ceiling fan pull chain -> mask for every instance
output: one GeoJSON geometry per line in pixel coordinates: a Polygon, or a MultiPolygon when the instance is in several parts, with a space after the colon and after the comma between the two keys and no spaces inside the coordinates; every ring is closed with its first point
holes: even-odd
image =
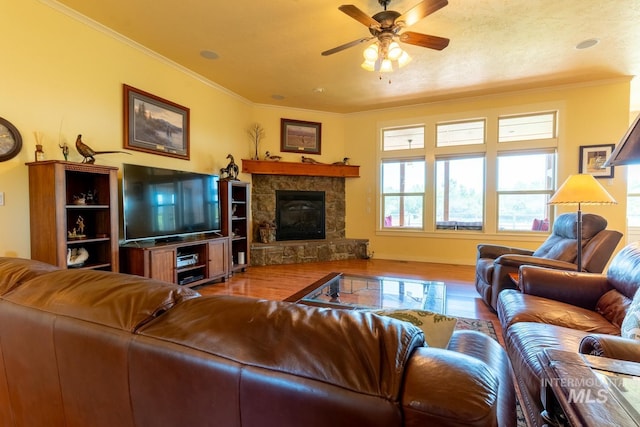
{"type": "MultiPolygon", "coordinates": [[[[381,73],[379,76],[379,80],[382,81],[383,77],[383,76],[381,73]]],[[[392,82],[390,78],[389,77],[388,84],[391,84],[392,82]]]]}

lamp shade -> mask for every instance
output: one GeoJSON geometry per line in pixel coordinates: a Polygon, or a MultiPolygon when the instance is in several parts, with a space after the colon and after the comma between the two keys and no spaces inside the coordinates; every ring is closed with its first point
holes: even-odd
{"type": "Polygon", "coordinates": [[[570,204],[574,205],[587,204],[617,204],[615,200],[593,176],[589,174],[576,174],[568,177],[547,203],[552,204],[570,204]]]}

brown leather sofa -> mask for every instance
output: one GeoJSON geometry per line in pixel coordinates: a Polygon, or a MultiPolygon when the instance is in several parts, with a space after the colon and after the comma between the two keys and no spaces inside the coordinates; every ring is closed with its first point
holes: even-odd
{"type": "MultiPolygon", "coordinates": [[[[539,248],[534,251],[526,249],[487,244],[480,244],[477,248],[476,271],[476,289],[486,304],[497,311],[497,302],[499,293],[504,289],[513,289],[517,287],[508,274],[517,273],[521,265],[535,265],[550,268],[566,270],[576,270],[577,246],[576,221],[577,213],[566,213],[558,216],[554,222],[551,234],[539,248]]],[[[606,229],[607,223],[606,219],[598,215],[592,214],[584,214],[582,229],[583,250],[582,257],[582,269],[587,272],[596,273],[602,273],[622,236],[620,232],[606,229]]]]}
{"type": "Polygon", "coordinates": [[[425,348],[422,331],[410,324],[365,312],[309,307],[297,304],[226,296],[202,296],[190,289],[134,276],[90,270],[61,270],[35,261],[0,257],[0,426],[140,426],[408,426],[427,425],[450,426],[515,426],[515,396],[509,362],[503,348],[494,340],[476,331],[455,332],[447,349],[425,348]]]}
{"type": "Polygon", "coordinates": [[[519,284],[520,290],[505,290],[500,293],[498,304],[498,314],[502,327],[506,347],[522,397],[521,405],[536,426],[544,424],[540,414],[543,408],[540,395],[542,367],[536,355],[544,349],[551,348],[628,360],[640,361],[640,341],[619,337],[624,320],[632,321],[636,316],[630,312],[630,307],[640,307],[640,293],[636,292],[640,284],[640,241],[624,247],[612,260],[606,275],[563,271],[533,266],[521,266],[519,284]]]}

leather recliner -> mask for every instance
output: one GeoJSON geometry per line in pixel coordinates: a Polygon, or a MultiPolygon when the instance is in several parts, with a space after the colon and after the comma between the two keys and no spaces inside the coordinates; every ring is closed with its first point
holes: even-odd
{"type": "MultiPolygon", "coordinates": [[[[514,281],[509,277],[509,273],[517,273],[520,266],[525,265],[533,265],[562,270],[576,270],[577,252],[576,213],[565,213],[557,217],[553,225],[552,233],[537,250],[533,250],[488,244],[480,244],[477,248],[476,273],[475,285],[477,290],[486,304],[496,311],[499,292],[503,290],[516,288],[514,281]]],[[[594,273],[601,273],[604,269],[622,236],[620,232],[606,229],[607,221],[603,217],[593,214],[583,214],[582,235],[582,267],[583,271],[594,273]]]]}
{"type": "Polygon", "coordinates": [[[640,361],[640,341],[626,337],[625,323],[636,328],[637,322],[635,307],[640,307],[640,295],[637,291],[640,287],[640,241],[626,246],[613,258],[605,274],[563,271],[533,266],[524,266],[520,268],[519,283],[520,290],[506,290],[501,292],[498,302],[498,315],[502,327],[505,344],[521,394],[521,404],[533,427],[545,424],[540,414],[543,409],[541,397],[542,365],[536,356],[545,349],[552,349],[589,354],[632,361],[640,361]]]}

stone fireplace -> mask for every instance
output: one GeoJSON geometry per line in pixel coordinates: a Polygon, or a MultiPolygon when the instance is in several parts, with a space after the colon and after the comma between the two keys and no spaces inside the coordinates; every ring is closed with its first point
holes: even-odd
{"type": "MultiPolygon", "coordinates": [[[[252,174],[251,206],[253,229],[253,242],[251,246],[251,265],[284,264],[357,258],[366,258],[368,241],[364,239],[345,239],[345,177],[340,177],[252,174]],[[276,224],[277,219],[276,214],[277,196],[280,192],[290,195],[324,194],[324,236],[320,238],[311,238],[307,236],[301,239],[285,240],[278,238],[274,241],[262,243],[260,235],[260,224],[276,224]]],[[[298,209],[298,220],[308,220],[303,218],[306,213],[298,209]]],[[[298,208],[305,207],[300,204],[294,204],[298,208]]],[[[276,236],[283,237],[278,235],[279,228],[276,228],[276,236]]],[[[293,197],[290,201],[299,199],[293,197]]]]}

